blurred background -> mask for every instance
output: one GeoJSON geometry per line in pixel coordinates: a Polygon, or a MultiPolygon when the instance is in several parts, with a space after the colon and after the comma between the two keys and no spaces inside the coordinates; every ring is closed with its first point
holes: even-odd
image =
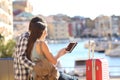
{"type": "Polygon", "coordinates": [[[17,40],[20,35],[28,30],[30,20],[35,16],[41,16],[45,18],[47,22],[48,26],[48,32],[47,41],[50,48],[53,54],[55,55],[59,49],[60,49],[67,46],[69,42],[74,41],[78,42],[78,44],[72,52],[73,53],[67,54],[61,58],[58,64],[58,69],[71,75],[75,75],[80,76],[81,80],[85,80],[86,74],[85,72],[86,68],[86,64],[85,63],[88,58],[88,54],[89,48],[90,47],[89,42],[92,41],[95,43],[94,54],[94,58],[105,58],[108,62],[109,76],[111,80],[116,79],[120,80],[120,64],[118,64],[120,60],[120,12],[119,10],[120,8],[118,0],[0,0],[0,80],[9,80],[13,80],[13,67],[12,69],[13,61],[12,54],[13,54],[15,46],[17,40]],[[77,70],[78,72],[75,71],[77,70]],[[5,78],[6,75],[6,79],[5,78]]]}

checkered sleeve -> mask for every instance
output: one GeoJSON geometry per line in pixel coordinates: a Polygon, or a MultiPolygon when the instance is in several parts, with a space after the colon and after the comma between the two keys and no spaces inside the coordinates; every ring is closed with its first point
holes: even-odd
{"type": "Polygon", "coordinates": [[[21,37],[19,41],[19,46],[18,47],[20,48],[17,48],[21,50],[19,50],[21,54],[19,54],[20,63],[24,65],[25,67],[30,69],[31,70],[32,70],[34,65],[36,64],[34,63],[29,60],[28,59],[25,54],[27,53],[25,53],[26,51],[27,46],[28,38],[24,37],[21,37]]]}

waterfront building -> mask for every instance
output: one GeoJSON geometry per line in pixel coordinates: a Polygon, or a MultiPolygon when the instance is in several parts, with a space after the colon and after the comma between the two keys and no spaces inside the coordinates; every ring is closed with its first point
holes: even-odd
{"type": "MultiPolygon", "coordinates": [[[[51,23],[51,26],[49,26],[49,29],[48,30],[49,30],[49,33],[48,34],[49,34],[49,37],[50,39],[54,39],[54,40],[63,40],[63,39],[68,39],[70,37],[68,36],[68,23],[64,21],[59,21],[59,22],[58,21],[55,21],[51,23]]],[[[50,24],[49,24],[50,25],[50,24]]]]}
{"type": "Polygon", "coordinates": [[[85,18],[84,17],[76,16],[72,18],[71,17],[71,22],[69,24],[69,32],[71,36],[72,34],[72,37],[76,37],[76,38],[81,36],[81,35],[85,28],[85,18]]]}
{"type": "Polygon", "coordinates": [[[116,36],[119,36],[120,34],[120,16],[118,16],[112,15],[110,20],[111,22],[111,31],[112,29],[111,33],[116,36]]]}
{"type": "Polygon", "coordinates": [[[54,40],[62,40],[69,39],[68,30],[68,22],[66,20],[62,20],[64,19],[60,16],[59,15],[55,16],[49,16],[47,17],[48,27],[48,38],[54,40]]]}
{"type": "Polygon", "coordinates": [[[16,0],[14,1],[13,2],[13,13],[14,15],[18,15],[19,13],[24,12],[32,13],[33,9],[33,7],[28,0],[16,0]]]}
{"type": "Polygon", "coordinates": [[[110,21],[110,17],[108,16],[101,15],[95,18],[95,28],[97,32],[98,30],[98,36],[101,37],[108,37],[111,33],[111,28],[110,23],[111,25],[110,21]]]}
{"type": "Polygon", "coordinates": [[[13,33],[13,16],[12,11],[13,13],[12,4],[12,0],[0,0],[0,34],[5,37],[5,41],[6,41],[12,38],[13,36],[12,37],[13,33]]]}
{"type": "Polygon", "coordinates": [[[91,37],[96,37],[97,36],[97,32],[95,28],[94,20],[92,20],[89,18],[85,18],[85,27],[86,27],[83,33],[82,32],[82,36],[91,37]]]}
{"type": "Polygon", "coordinates": [[[72,27],[72,23],[69,23],[68,25],[68,29],[69,35],[70,37],[74,37],[75,33],[74,35],[73,30],[75,28],[72,27]]]}

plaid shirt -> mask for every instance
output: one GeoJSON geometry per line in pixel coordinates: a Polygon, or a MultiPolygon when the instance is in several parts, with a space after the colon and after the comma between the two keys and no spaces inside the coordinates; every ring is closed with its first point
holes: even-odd
{"type": "Polygon", "coordinates": [[[16,50],[14,54],[13,53],[14,61],[14,67],[15,77],[14,75],[15,79],[16,80],[27,80],[27,76],[28,76],[30,70],[33,70],[33,66],[36,64],[27,59],[26,54],[25,56],[25,51],[27,47],[28,40],[29,36],[29,33],[27,32],[23,34],[22,34],[19,39],[16,46],[16,50]]]}

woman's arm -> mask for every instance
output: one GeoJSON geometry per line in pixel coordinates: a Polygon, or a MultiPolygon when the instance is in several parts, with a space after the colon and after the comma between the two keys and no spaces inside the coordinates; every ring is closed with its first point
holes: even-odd
{"type": "Polygon", "coordinates": [[[47,44],[45,42],[41,42],[41,48],[43,52],[46,57],[52,64],[56,64],[58,59],[66,53],[66,52],[65,48],[61,49],[56,56],[53,56],[53,55],[50,51],[47,44]]]}

